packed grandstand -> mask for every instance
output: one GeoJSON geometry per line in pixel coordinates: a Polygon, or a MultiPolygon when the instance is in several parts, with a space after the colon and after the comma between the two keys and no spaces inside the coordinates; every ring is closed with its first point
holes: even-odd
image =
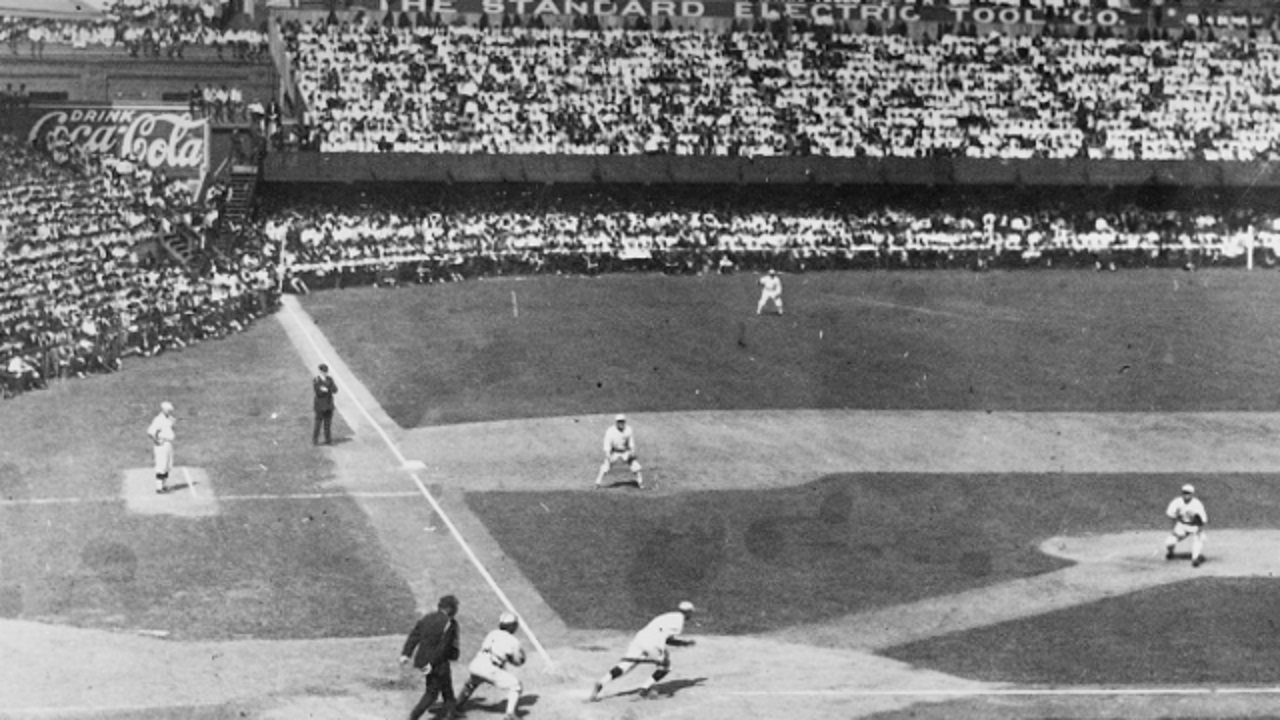
{"type": "MultiPolygon", "coordinates": [[[[280,95],[231,99],[199,86],[172,108],[139,113],[30,107],[39,84],[7,92],[0,109],[11,121],[0,143],[0,374],[6,395],[41,386],[55,378],[118,370],[129,355],[149,355],[239,330],[274,307],[279,293],[352,285],[445,282],[490,275],[628,272],[708,273],[858,269],[1081,267],[1112,270],[1129,266],[1276,265],[1280,220],[1267,192],[1253,188],[957,187],[920,192],[898,187],[525,183],[392,184],[364,190],[264,185],[246,216],[229,213],[229,167],[253,167],[265,153],[327,153],[340,163],[353,153],[493,156],[646,156],[884,158],[966,157],[1015,162],[1050,160],[1266,163],[1280,154],[1280,47],[1272,33],[1276,17],[1251,5],[1171,26],[1147,3],[1082,4],[1106,12],[1147,13],[1140,29],[1043,23],[1005,32],[980,32],[969,25],[791,21],[758,17],[728,24],[502,16],[320,9],[246,19],[242,2],[119,0],[91,17],[3,16],[0,34],[12,62],[39,63],[51,52],[63,62],[95,47],[129,58],[182,58],[193,45],[218,50],[208,61],[276,62],[280,95]],[[207,117],[231,130],[225,163],[184,159],[185,148],[211,147],[207,117]]],[[[1025,13],[1070,13],[1079,3],[1026,2],[1025,13]]]]}

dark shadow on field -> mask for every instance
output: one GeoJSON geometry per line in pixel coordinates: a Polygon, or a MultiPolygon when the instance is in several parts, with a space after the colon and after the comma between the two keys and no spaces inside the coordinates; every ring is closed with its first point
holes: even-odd
{"type": "Polygon", "coordinates": [[[1280,498],[1273,496],[1271,476],[1095,475],[966,475],[840,474],[785,489],[672,493],[670,477],[662,491],[604,493],[589,491],[468,493],[467,501],[505,551],[570,627],[635,631],[685,598],[701,608],[689,624],[691,633],[756,634],[1038,575],[1067,566],[1068,561],[1039,552],[1039,543],[1051,536],[1150,529],[1157,543],[1167,530],[1163,509],[1182,483],[1195,478],[1216,515],[1244,528],[1280,525],[1280,498]]]}
{"type": "Polygon", "coordinates": [[[660,682],[654,685],[650,693],[650,697],[665,698],[672,697],[684,690],[689,688],[703,686],[707,680],[706,676],[696,678],[675,680],[668,682],[660,682]]]}
{"type": "MultiPolygon", "coordinates": [[[[474,696],[467,703],[461,716],[470,717],[477,713],[492,713],[500,716],[506,713],[506,698],[502,691],[490,685],[485,685],[478,692],[486,692],[491,694],[482,698],[474,696]]],[[[521,695],[517,703],[517,715],[525,714],[538,703],[540,696],[535,693],[521,695]]],[[[443,706],[438,714],[442,717],[449,717],[448,713],[443,712],[443,706]]]]}
{"type": "Polygon", "coordinates": [[[1069,684],[1182,686],[1280,684],[1280,578],[1202,578],[1140,591],[1042,615],[915,642],[883,650],[881,654],[914,665],[983,681],[1056,685],[1069,684]]]}

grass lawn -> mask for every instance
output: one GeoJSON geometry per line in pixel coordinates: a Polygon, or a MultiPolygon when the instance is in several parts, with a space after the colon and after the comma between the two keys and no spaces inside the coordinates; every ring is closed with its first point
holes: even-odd
{"type": "Polygon", "coordinates": [[[1153,685],[1280,684],[1280,579],[1202,579],[1129,594],[1028,619],[958,633],[889,649],[884,654],[903,661],[962,676],[991,681],[1048,684],[1153,685]]]}
{"type": "Polygon", "coordinates": [[[1115,411],[1240,410],[1271,411],[1280,406],[1280,303],[1280,272],[1137,270],[1128,272],[1048,271],[974,273],[965,271],[816,273],[784,278],[788,315],[757,317],[755,277],[747,275],[696,277],[637,276],[510,278],[389,290],[365,288],[319,293],[303,298],[304,306],[397,422],[406,427],[508,418],[580,414],[625,407],[631,411],[773,408],[819,408],[1115,411]]]}
{"type": "Polygon", "coordinates": [[[12,501],[75,499],[74,503],[0,505],[0,615],[94,627],[167,630],[176,638],[363,636],[402,631],[416,611],[408,586],[388,568],[364,513],[349,499],[222,502],[218,517],[190,518],[130,514],[120,496],[125,469],[151,467],[151,448],[144,431],[164,398],[177,407],[176,465],[205,468],[218,496],[315,492],[331,477],[328,462],[310,446],[311,415],[309,373],[296,356],[278,323],[268,318],[242,334],[149,359],[131,359],[121,373],[66,382],[4,402],[0,416],[0,497],[12,501]]]}
{"type": "MultiPolygon", "coordinates": [[[[649,498],[637,492],[475,493],[467,495],[470,506],[557,612],[573,627],[632,629],[682,598],[708,608],[699,618],[704,632],[753,634],[1038,574],[1064,566],[1065,561],[1039,553],[1038,543],[1050,535],[1114,532],[1150,527],[1157,540],[1167,528],[1161,513],[1173,487],[1197,478],[1165,475],[833,475],[803,486],[766,491],[719,491],[649,498]]],[[[1270,527],[1280,524],[1280,502],[1271,476],[1215,476],[1213,494],[1203,496],[1215,517],[1230,518],[1231,527],[1270,527]]],[[[1152,623],[1190,621],[1199,627],[1220,613],[1222,605],[1207,603],[1178,615],[1159,608],[1149,613],[1152,623]]]]}

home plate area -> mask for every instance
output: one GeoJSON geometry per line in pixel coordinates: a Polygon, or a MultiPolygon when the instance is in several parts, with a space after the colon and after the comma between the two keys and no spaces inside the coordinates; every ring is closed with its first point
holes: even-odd
{"type": "Polygon", "coordinates": [[[137,468],[125,470],[122,491],[128,510],[133,513],[152,515],[170,515],[184,517],[205,517],[219,514],[219,506],[215,492],[207,473],[203,468],[175,467],[168,477],[168,492],[162,494],[156,493],[156,480],[153,468],[137,468]]]}

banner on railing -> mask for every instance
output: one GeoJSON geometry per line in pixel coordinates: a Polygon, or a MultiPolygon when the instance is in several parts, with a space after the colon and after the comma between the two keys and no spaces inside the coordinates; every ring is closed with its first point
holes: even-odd
{"type": "Polygon", "coordinates": [[[163,171],[166,176],[199,181],[207,173],[209,162],[209,124],[207,119],[194,119],[180,106],[44,105],[35,105],[25,108],[12,110],[11,127],[15,133],[33,143],[38,141],[51,148],[67,143],[77,146],[90,155],[107,155],[118,158],[127,158],[137,165],[163,171]]]}
{"type": "MultiPolygon", "coordinates": [[[[970,23],[1001,26],[1034,25],[1107,26],[1146,25],[1154,19],[1150,12],[1115,9],[1065,9],[1054,12],[1036,8],[922,6],[912,2],[886,3],[868,3],[810,0],[795,2],[759,0],[361,0],[357,4],[372,10],[401,12],[514,14],[519,15],[686,17],[690,18],[775,19],[783,17],[828,18],[837,21],[876,21],[882,23],[907,22],[970,23]]],[[[1179,16],[1169,16],[1164,23],[1176,22],[1179,16]]]]}

